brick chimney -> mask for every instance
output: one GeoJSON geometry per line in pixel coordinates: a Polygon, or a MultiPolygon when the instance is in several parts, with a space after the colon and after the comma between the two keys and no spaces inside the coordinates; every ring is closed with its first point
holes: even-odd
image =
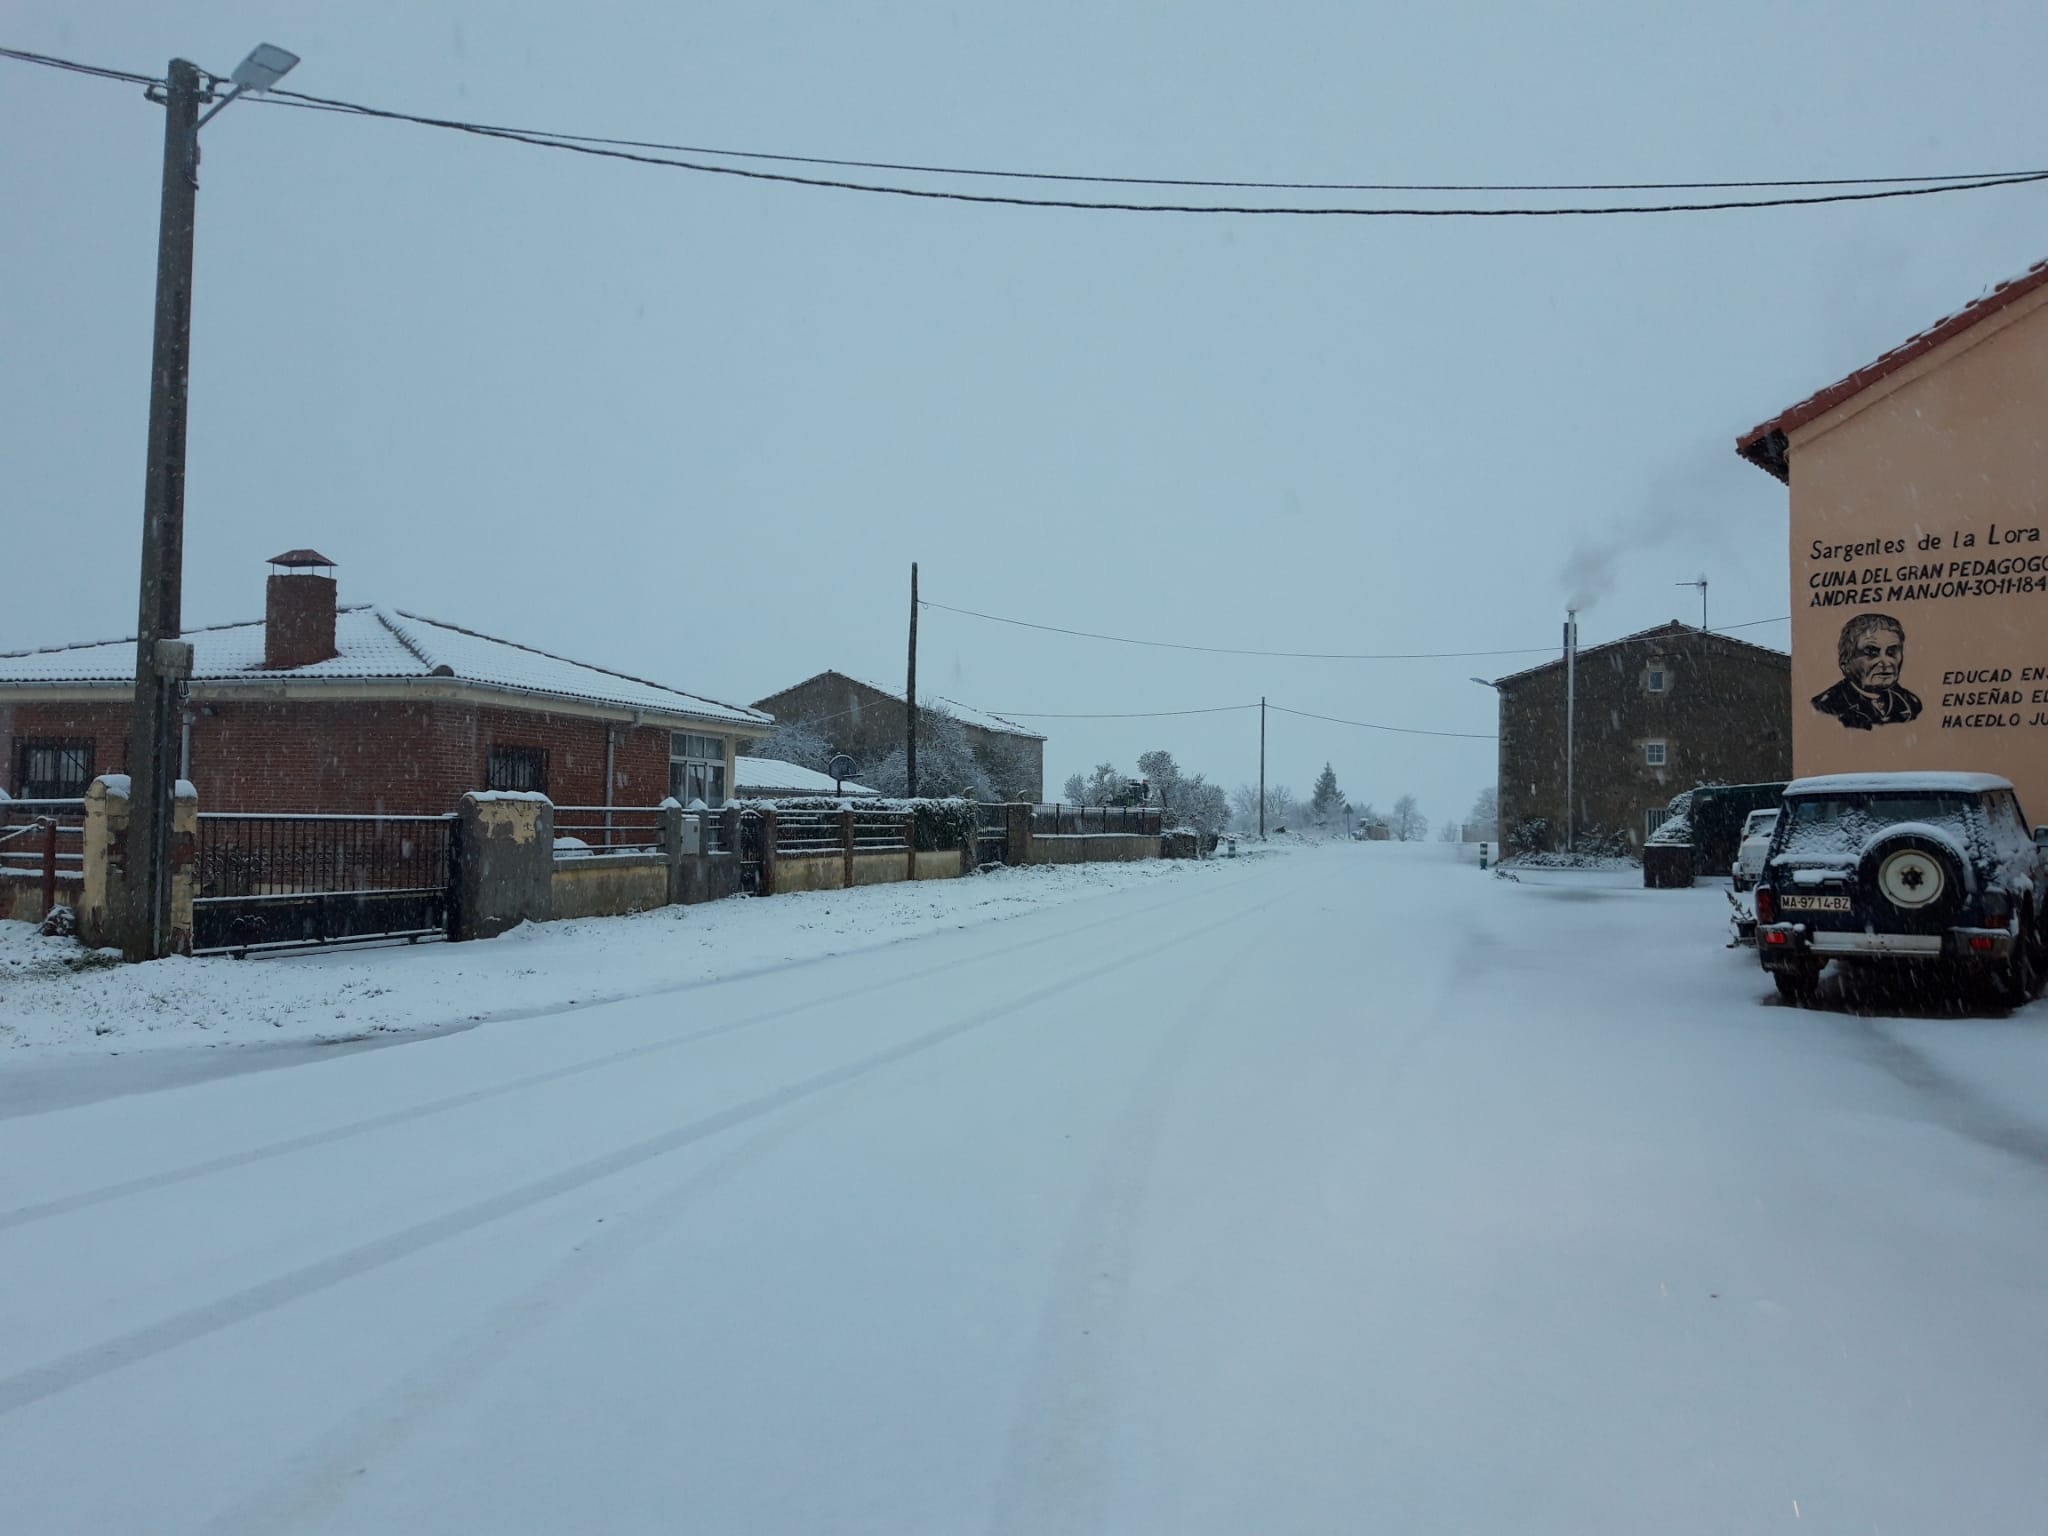
{"type": "Polygon", "coordinates": [[[265,637],[265,668],[275,670],[298,668],[337,656],[335,639],[337,584],[333,576],[333,562],[312,549],[294,549],[271,559],[266,592],[265,637]]]}

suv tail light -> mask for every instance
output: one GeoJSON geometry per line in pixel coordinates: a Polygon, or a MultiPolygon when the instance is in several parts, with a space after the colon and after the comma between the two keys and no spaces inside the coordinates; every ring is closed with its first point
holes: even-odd
{"type": "Polygon", "coordinates": [[[1754,901],[1756,916],[1759,923],[1769,924],[1777,922],[1775,894],[1769,885],[1760,885],[1755,890],[1754,901]]]}
{"type": "Polygon", "coordinates": [[[2008,923],[2010,916],[2010,902],[2006,891],[1988,888],[1981,896],[1981,908],[1985,926],[2002,926],[2008,923]]]}

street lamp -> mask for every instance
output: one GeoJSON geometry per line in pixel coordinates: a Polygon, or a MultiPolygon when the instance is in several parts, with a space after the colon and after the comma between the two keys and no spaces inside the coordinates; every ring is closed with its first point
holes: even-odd
{"type": "Polygon", "coordinates": [[[1498,683],[1475,675],[1470,677],[1469,680],[1481,686],[1493,689],[1497,691],[1499,687],[1498,683]]]}
{"type": "Polygon", "coordinates": [[[230,80],[233,88],[197,121],[196,127],[202,127],[246,91],[264,92],[270,89],[300,61],[298,56],[278,46],[265,43],[257,46],[232,73],[230,80]]]}
{"type": "Polygon", "coordinates": [[[201,118],[198,108],[209,91],[196,64],[173,58],[160,98],[166,111],[138,621],[135,699],[126,765],[130,779],[125,952],[130,959],[160,958],[170,943],[171,853],[182,686],[192,670],[192,648],[181,641],[182,549],[192,266],[199,153],[198,128],[245,91],[266,91],[299,61],[288,51],[265,43],[252,51],[230,78],[233,88],[201,118]]]}

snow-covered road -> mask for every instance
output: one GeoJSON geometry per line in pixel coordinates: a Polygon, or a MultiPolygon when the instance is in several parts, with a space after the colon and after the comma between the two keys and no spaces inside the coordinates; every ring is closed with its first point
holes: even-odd
{"type": "Polygon", "coordinates": [[[1752,956],[1720,949],[1720,892],[1642,892],[1625,876],[1487,877],[1439,847],[1364,845],[1237,862],[860,953],[342,1056],[0,1119],[0,1509],[20,1532],[1458,1532],[2011,1531],[2038,1527],[2048,1489],[2048,1011],[1930,1022],[1777,1008],[1752,956]]]}

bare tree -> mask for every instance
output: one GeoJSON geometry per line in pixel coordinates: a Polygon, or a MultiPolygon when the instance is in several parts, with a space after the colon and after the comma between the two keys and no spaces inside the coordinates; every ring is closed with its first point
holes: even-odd
{"type": "Polygon", "coordinates": [[[1489,786],[1480,790],[1466,819],[1467,835],[1474,841],[1492,842],[1498,839],[1498,799],[1496,787],[1489,786]]]}
{"type": "Polygon", "coordinates": [[[793,720],[779,724],[769,736],[754,739],[749,754],[793,764],[821,773],[826,772],[834,753],[829,741],[817,727],[802,721],[793,720]]]}
{"type": "Polygon", "coordinates": [[[1419,840],[1427,836],[1429,822],[1419,811],[1415,797],[1411,794],[1403,794],[1396,801],[1388,823],[1391,834],[1396,840],[1405,841],[1419,840]]]}
{"type": "MultiPolygon", "coordinates": [[[[930,797],[963,796],[980,800],[990,800],[994,795],[985,770],[972,751],[961,722],[947,711],[919,708],[918,761],[920,793],[930,797]]],[[[901,795],[907,792],[906,750],[898,745],[863,775],[863,781],[886,795],[901,795]]]]}

